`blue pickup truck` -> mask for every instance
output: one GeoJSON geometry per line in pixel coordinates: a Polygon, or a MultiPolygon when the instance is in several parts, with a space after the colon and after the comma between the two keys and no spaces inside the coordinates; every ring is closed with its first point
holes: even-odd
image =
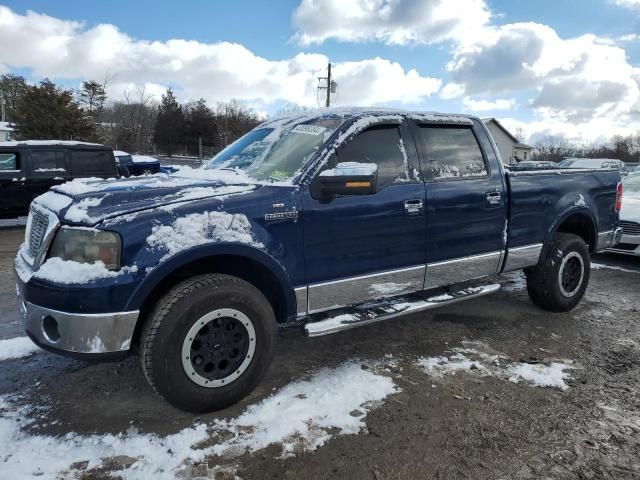
{"type": "Polygon", "coordinates": [[[86,359],[113,360],[138,352],[148,382],[173,405],[192,412],[217,410],[238,401],[256,386],[270,365],[279,326],[302,326],[310,337],[332,333],[494,292],[500,286],[477,279],[524,268],[530,297],[537,306],[556,313],[570,310],[582,299],[590,277],[590,254],[611,246],[622,233],[617,227],[622,190],[619,171],[586,170],[504,172],[497,148],[482,121],[472,116],[381,110],[330,110],[294,114],[263,123],[211,159],[201,170],[184,168],[175,173],[114,180],[79,179],[55,187],[32,203],[24,242],[15,259],[18,290],[28,335],[45,350],[86,359]]]}

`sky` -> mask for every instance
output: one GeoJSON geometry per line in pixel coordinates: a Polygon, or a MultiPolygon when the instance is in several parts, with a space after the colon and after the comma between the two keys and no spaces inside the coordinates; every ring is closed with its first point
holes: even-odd
{"type": "Polygon", "coordinates": [[[110,78],[108,92],[112,101],[143,88],[158,101],[166,87],[172,87],[182,102],[204,98],[211,104],[236,98],[262,115],[274,115],[289,103],[311,108],[321,107],[317,77],[325,75],[327,63],[331,61],[338,88],[332,104],[342,106],[379,106],[469,114],[500,119],[511,130],[521,129],[529,143],[560,134],[577,143],[602,143],[615,134],[629,134],[640,130],[640,0],[324,0],[232,1],[187,0],[179,3],[160,0],[92,2],[76,0],[19,0],[0,3],[0,73],[18,73],[35,83],[45,76],[69,88],[78,88],[82,80],[110,78]]]}

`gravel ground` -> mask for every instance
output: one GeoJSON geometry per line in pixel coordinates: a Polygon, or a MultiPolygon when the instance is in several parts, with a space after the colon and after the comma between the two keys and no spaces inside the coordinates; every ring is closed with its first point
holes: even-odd
{"type": "MultiPolygon", "coordinates": [[[[397,391],[369,409],[360,434],[334,435],[323,446],[311,451],[303,445],[284,459],[278,445],[232,456],[208,456],[193,468],[180,472],[182,478],[325,478],[376,479],[436,478],[513,479],[545,478],[614,479],[640,478],[640,335],[639,314],[640,258],[598,254],[585,300],[570,314],[552,315],[531,305],[520,275],[514,273],[500,280],[505,287],[494,295],[325,337],[307,339],[296,330],[282,331],[276,358],[265,380],[247,399],[224,411],[198,417],[173,409],[155,395],[146,382],[135,357],[119,363],[88,364],[41,352],[22,358],[0,362],[0,395],[20,393],[25,402],[39,407],[36,421],[24,429],[33,434],[62,435],[72,432],[83,435],[127,432],[132,429],[161,436],[172,434],[199,422],[214,423],[216,419],[231,419],[280,389],[325,367],[334,367],[355,359],[367,369],[376,364],[382,365],[378,372],[393,379],[397,391]],[[474,367],[440,377],[426,374],[416,361],[422,357],[451,356],[470,345],[486,354],[499,354],[503,364],[548,365],[557,360],[571,366],[566,390],[536,387],[498,375],[482,375],[474,367]]],[[[11,268],[13,255],[24,234],[22,229],[0,229],[0,339],[22,335],[11,268]]],[[[77,464],[67,477],[94,478],[129,477],[126,469],[134,460],[124,456],[99,466],[77,464]]]]}

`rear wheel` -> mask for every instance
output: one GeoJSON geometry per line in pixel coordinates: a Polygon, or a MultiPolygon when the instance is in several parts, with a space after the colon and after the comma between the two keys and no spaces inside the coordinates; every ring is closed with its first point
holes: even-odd
{"type": "Polygon", "coordinates": [[[262,379],[272,359],[277,332],[274,313],[269,303],[261,292],[252,285],[238,278],[226,275],[210,274],[192,278],[179,284],[161,299],[143,331],[141,355],[143,369],[147,378],[156,391],[177,408],[194,412],[214,411],[229,406],[246,396],[262,379]]]}
{"type": "Polygon", "coordinates": [[[574,308],[584,296],[590,277],[590,255],[587,245],[582,238],[574,234],[558,233],[547,250],[546,258],[537,266],[525,269],[528,294],[534,304],[546,310],[557,312],[565,312],[574,308]]]}

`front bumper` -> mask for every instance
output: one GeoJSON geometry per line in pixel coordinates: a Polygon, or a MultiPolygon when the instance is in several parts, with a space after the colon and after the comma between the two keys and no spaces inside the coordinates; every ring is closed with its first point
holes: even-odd
{"type": "Polygon", "coordinates": [[[139,316],[139,311],[93,314],[69,313],[51,309],[25,302],[20,298],[21,308],[25,330],[32,340],[41,347],[54,352],[78,358],[102,360],[109,359],[117,359],[127,356],[129,352],[137,320],[139,316]]]}
{"type": "Polygon", "coordinates": [[[612,247],[619,242],[621,238],[624,230],[620,227],[618,227],[614,230],[602,232],[598,233],[598,241],[596,249],[598,252],[606,249],[612,247]]]}
{"type": "Polygon", "coordinates": [[[608,251],[632,255],[640,256],[640,235],[636,235],[622,234],[620,239],[616,242],[612,242],[611,247],[607,249],[608,251]]]}

